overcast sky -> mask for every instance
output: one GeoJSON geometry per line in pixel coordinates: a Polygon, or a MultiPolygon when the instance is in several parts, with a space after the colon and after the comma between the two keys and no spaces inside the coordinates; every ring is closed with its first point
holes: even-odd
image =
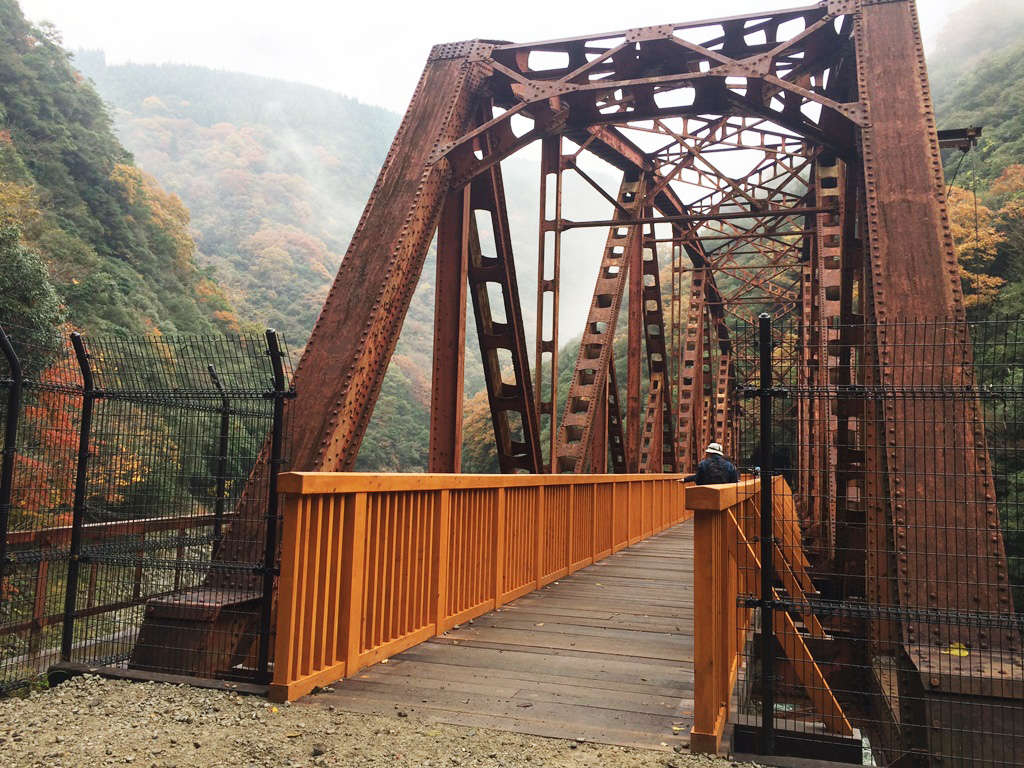
{"type": "MultiPolygon", "coordinates": [[[[515,0],[511,2],[455,2],[451,0],[374,2],[369,0],[353,3],[334,0],[177,0],[20,0],[26,16],[33,21],[49,20],[59,28],[67,48],[104,49],[109,63],[188,63],[304,82],[324,87],[401,112],[405,109],[432,43],[478,38],[523,42],[812,4],[798,0],[720,0],[714,3],[623,2],[619,0],[590,0],[587,16],[580,15],[581,4],[563,4],[555,0],[515,0]]],[[[926,42],[935,39],[951,9],[965,5],[968,0],[924,0],[919,3],[926,42]]]]}

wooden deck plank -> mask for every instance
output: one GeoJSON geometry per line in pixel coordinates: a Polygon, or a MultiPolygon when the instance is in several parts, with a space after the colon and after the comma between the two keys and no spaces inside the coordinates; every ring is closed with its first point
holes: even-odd
{"type": "Polygon", "coordinates": [[[611,698],[618,693],[628,698],[634,695],[666,697],[689,691],[691,681],[685,679],[680,687],[679,681],[658,685],[647,683],[630,683],[622,681],[607,682],[603,680],[558,674],[540,674],[528,671],[498,670],[480,670],[475,668],[410,661],[396,662],[393,668],[382,671],[372,668],[365,670],[358,675],[357,679],[381,680],[391,677],[399,677],[427,681],[439,681],[443,687],[450,681],[489,685],[498,687],[558,692],[567,685],[578,691],[592,691],[594,696],[611,698]]]}
{"type": "Polygon", "coordinates": [[[693,711],[692,524],[683,524],[462,625],[335,685],[333,691],[302,700],[302,704],[381,714],[410,713],[430,721],[495,729],[546,737],[575,738],[616,745],[662,749],[687,739],[693,711]]]}
{"type": "Polygon", "coordinates": [[[683,631],[688,631],[690,616],[670,617],[625,616],[618,614],[605,618],[595,618],[559,615],[555,613],[544,613],[534,612],[505,614],[494,617],[482,617],[474,624],[479,628],[499,625],[514,628],[526,628],[542,625],[556,632],[563,627],[616,629],[661,634],[676,634],[683,631]]]}
{"type": "Polygon", "coordinates": [[[633,682],[672,685],[681,687],[692,681],[692,664],[667,663],[659,660],[655,663],[639,664],[621,657],[611,657],[592,654],[560,651],[542,654],[527,648],[509,649],[483,648],[465,646],[460,654],[450,654],[445,647],[431,642],[401,653],[402,658],[428,658],[441,664],[454,667],[461,666],[491,671],[503,670],[519,672],[536,670],[551,674],[613,681],[617,684],[633,682]]]}
{"type": "MultiPolygon", "coordinates": [[[[634,658],[638,649],[624,640],[613,638],[597,638],[581,634],[571,635],[545,631],[529,632],[494,628],[484,633],[471,630],[457,639],[448,637],[436,638],[430,642],[502,648],[525,646],[536,649],[551,650],[568,650],[634,658]]],[[[692,661],[693,644],[668,641],[662,642],[643,639],[643,650],[645,660],[692,661]]]]}

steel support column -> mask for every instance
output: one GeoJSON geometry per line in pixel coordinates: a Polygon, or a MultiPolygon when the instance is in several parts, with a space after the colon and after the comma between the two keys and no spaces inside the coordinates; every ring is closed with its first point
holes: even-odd
{"type": "Polygon", "coordinates": [[[429,471],[433,473],[456,473],[461,471],[461,450],[466,329],[467,283],[470,225],[470,203],[468,187],[450,193],[445,202],[437,235],[437,264],[436,268],[432,390],[431,397],[429,471]]]}

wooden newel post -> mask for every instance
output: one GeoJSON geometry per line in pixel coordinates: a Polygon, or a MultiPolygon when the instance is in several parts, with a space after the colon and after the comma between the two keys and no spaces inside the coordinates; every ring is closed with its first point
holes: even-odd
{"type": "Polygon", "coordinates": [[[693,753],[717,754],[728,715],[737,661],[737,628],[738,624],[736,559],[733,535],[732,509],[755,492],[754,481],[747,481],[736,484],[693,486],[685,488],[685,508],[694,512],[694,724],[691,730],[690,748],[693,753]]]}

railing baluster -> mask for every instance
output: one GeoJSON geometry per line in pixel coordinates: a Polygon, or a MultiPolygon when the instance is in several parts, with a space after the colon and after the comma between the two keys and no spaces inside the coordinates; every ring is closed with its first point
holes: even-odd
{"type": "Polygon", "coordinates": [[[501,598],[504,588],[505,558],[505,546],[507,505],[506,488],[497,488],[496,493],[496,506],[494,520],[494,577],[493,582],[494,608],[500,607],[502,603],[501,598]]]}
{"type": "Polygon", "coordinates": [[[364,619],[365,583],[365,556],[367,549],[367,518],[368,510],[366,493],[356,493],[347,498],[346,511],[345,564],[342,576],[346,589],[346,602],[342,620],[347,632],[345,665],[349,675],[357,668],[363,634],[362,623],[364,619]]]}

